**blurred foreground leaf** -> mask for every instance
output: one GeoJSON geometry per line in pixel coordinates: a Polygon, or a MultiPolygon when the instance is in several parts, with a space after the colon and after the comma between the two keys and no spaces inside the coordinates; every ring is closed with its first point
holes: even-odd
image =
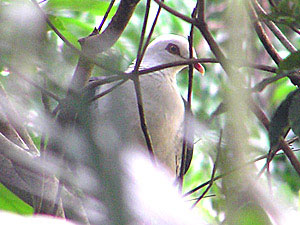
{"type": "Polygon", "coordinates": [[[249,203],[245,206],[239,209],[236,215],[239,215],[234,219],[233,219],[232,223],[228,223],[230,224],[239,225],[270,225],[272,224],[266,212],[260,206],[249,203]]]}

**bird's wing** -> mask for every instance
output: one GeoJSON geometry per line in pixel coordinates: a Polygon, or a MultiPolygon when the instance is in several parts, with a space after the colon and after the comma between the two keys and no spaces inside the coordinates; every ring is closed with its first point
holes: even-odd
{"type": "MultiPolygon", "coordinates": [[[[183,173],[184,174],[186,173],[190,166],[193,154],[194,142],[194,132],[195,134],[194,126],[193,122],[194,116],[191,110],[187,105],[187,101],[183,98],[182,97],[184,104],[185,108],[184,117],[185,118],[181,128],[178,134],[178,141],[179,139],[177,146],[177,159],[181,159],[183,154],[183,142],[184,138],[185,138],[187,149],[185,156],[184,168],[183,173]],[[184,133],[184,123],[186,123],[187,127],[187,132],[185,137],[184,133]]],[[[181,169],[182,161],[180,160],[176,160],[178,171],[177,170],[177,175],[179,175],[181,169]]]]}

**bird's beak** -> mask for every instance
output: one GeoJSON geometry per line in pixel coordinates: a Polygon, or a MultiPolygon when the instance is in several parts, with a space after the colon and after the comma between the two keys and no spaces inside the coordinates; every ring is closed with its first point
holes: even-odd
{"type": "Polygon", "coordinates": [[[194,66],[195,69],[199,71],[201,75],[204,75],[205,71],[204,67],[199,63],[195,63],[194,66]]]}

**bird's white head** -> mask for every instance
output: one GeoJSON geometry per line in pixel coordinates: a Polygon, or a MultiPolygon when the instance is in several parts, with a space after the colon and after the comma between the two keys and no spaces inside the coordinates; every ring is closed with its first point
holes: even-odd
{"type": "MultiPolygon", "coordinates": [[[[141,63],[141,67],[146,68],[174,62],[189,59],[189,43],[187,39],[181,36],[170,34],[166,34],[168,35],[163,35],[157,38],[149,44],[147,48],[143,59],[141,63]]],[[[171,67],[167,69],[164,69],[164,73],[170,74],[170,75],[174,76],[181,70],[186,67],[186,64],[181,66],[171,67]]],[[[200,63],[195,63],[194,66],[201,74],[204,74],[204,69],[200,63]]],[[[196,53],[193,47],[193,56],[196,57],[196,53]]]]}

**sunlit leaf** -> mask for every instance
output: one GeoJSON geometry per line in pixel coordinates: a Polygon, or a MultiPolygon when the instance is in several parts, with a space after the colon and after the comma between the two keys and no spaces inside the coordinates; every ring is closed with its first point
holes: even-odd
{"type": "Polygon", "coordinates": [[[288,95],[288,94],[297,89],[296,86],[291,84],[289,79],[288,78],[284,78],[280,80],[279,80],[273,84],[276,84],[276,89],[275,87],[274,92],[270,102],[272,104],[277,105],[285,99],[288,95]]]}
{"type": "Polygon", "coordinates": [[[49,16],[50,21],[52,22],[54,26],[58,29],[67,40],[72,43],[75,47],[80,48],[80,46],[78,42],[78,37],[77,37],[73,34],[67,29],[66,28],[63,22],[59,17],[53,16],[49,16]]]}
{"type": "Polygon", "coordinates": [[[247,204],[247,205],[241,208],[236,212],[236,216],[230,224],[239,225],[243,224],[244,225],[270,225],[272,224],[266,212],[260,206],[252,204],[247,204]]]}
{"type": "Polygon", "coordinates": [[[0,210],[4,210],[14,212],[20,214],[26,215],[34,213],[33,212],[33,208],[27,204],[25,203],[1,184],[0,185],[0,210]]]}
{"type": "MultiPolygon", "coordinates": [[[[89,0],[48,0],[46,4],[45,9],[48,11],[67,10],[83,12],[88,12],[92,14],[100,16],[100,15],[104,15],[109,5],[109,1],[89,0]]],[[[114,14],[116,10],[116,7],[114,6],[111,11],[111,14],[114,14]]]]}
{"type": "Polygon", "coordinates": [[[79,35],[82,37],[86,36],[90,34],[94,28],[94,27],[77,19],[65,17],[59,16],[57,18],[61,21],[65,28],[79,35]]]}

